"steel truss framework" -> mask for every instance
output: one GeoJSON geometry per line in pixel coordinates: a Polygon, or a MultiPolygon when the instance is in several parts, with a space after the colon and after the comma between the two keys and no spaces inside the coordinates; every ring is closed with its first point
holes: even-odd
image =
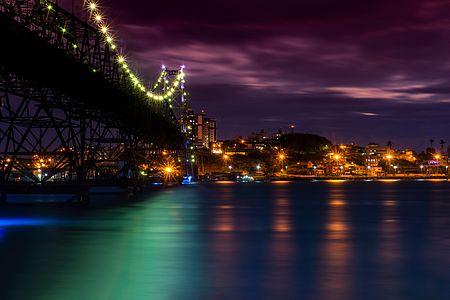
{"type": "Polygon", "coordinates": [[[98,182],[139,182],[139,165],[153,161],[162,148],[180,149],[182,142],[178,122],[169,104],[163,101],[150,101],[136,89],[114,59],[109,45],[103,42],[97,30],[82,20],[55,6],[51,15],[46,11],[42,1],[33,0],[25,1],[0,0],[0,30],[6,46],[0,46],[0,184],[14,181],[29,182],[52,182],[56,181],[77,183],[98,182]]]}
{"type": "Polygon", "coordinates": [[[90,111],[63,96],[55,94],[50,90],[31,88],[29,83],[14,76],[9,76],[5,73],[0,73],[0,91],[8,90],[14,93],[1,92],[0,98],[0,182],[20,181],[31,182],[61,181],[83,183],[87,182],[122,183],[129,180],[135,182],[139,176],[138,165],[155,160],[160,151],[156,145],[146,142],[138,137],[126,133],[115,127],[110,116],[100,111],[90,111]]]}

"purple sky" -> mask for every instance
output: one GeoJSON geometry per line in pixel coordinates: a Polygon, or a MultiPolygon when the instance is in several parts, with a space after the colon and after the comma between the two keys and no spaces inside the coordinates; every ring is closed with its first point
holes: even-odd
{"type": "Polygon", "coordinates": [[[103,5],[119,38],[119,44],[124,46],[131,61],[145,78],[154,78],[160,70],[160,64],[176,67],[183,63],[187,65],[188,83],[194,109],[203,109],[212,117],[218,118],[219,138],[229,138],[259,130],[263,128],[271,132],[279,128],[287,128],[291,122],[297,124],[296,131],[321,134],[336,143],[347,142],[367,143],[373,141],[384,144],[391,139],[396,147],[410,146],[418,150],[427,147],[429,138],[450,140],[450,81],[450,0],[339,0],[266,1],[246,0],[182,1],[135,1],[103,0],[103,5]]]}

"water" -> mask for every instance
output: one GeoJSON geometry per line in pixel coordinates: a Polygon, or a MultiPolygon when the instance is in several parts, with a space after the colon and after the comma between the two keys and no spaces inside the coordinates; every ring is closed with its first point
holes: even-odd
{"type": "Polygon", "coordinates": [[[99,209],[36,207],[3,207],[0,213],[0,299],[261,299],[450,299],[450,184],[443,182],[284,182],[241,184],[233,183],[201,184],[164,190],[146,196],[145,201],[99,209]]]}

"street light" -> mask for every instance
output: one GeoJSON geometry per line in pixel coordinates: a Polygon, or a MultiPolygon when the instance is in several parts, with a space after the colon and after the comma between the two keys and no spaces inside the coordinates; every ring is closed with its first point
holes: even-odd
{"type": "Polygon", "coordinates": [[[386,157],[386,158],[388,161],[388,175],[390,172],[391,162],[392,156],[393,155],[388,154],[386,157]]]}
{"type": "Polygon", "coordinates": [[[227,165],[229,159],[229,155],[225,154],[223,156],[224,164],[227,165]]]}
{"type": "Polygon", "coordinates": [[[283,153],[279,153],[278,156],[278,158],[280,162],[281,172],[283,172],[283,164],[284,160],[286,157],[287,156],[283,153]]]}

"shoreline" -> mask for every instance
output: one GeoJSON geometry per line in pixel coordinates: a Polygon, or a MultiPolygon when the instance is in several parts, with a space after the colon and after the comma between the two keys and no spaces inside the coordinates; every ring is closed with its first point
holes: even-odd
{"type": "Polygon", "coordinates": [[[431,180],[435,179],[442,180],[448,180],[448,176],[444,175],[432,176],[404,176],[400,175],[392,176],[298,176],[292,175],[294,176],[279,176],[269,177],[269,181],[286,180],[293,180],[291,181],[300,180],[346,180],[350,181],[355,180],[355,181],[368,180],[410,180],[414,181],[421,180],[431,180]]]}
{"type": "MultiPolygon", "coordinates": [[[[338,182],[343,181],[388,181],[392,182],[397,181],[440,181],[447,181],[450,179],[446,176],[389,176],[371,177],[363,176],[359,177],[351,176],[353,177],[325,176],[285,176],[281,177],[276,177],[260,178],[256,177],[254,181],[250,182],[263,182],[296,181],[334,181],[338,182]]],[[[205,182],[209,183],[220,182],[239,182],[238,180],[213,180],[199,181],[199,183],[205,182]]]]}

